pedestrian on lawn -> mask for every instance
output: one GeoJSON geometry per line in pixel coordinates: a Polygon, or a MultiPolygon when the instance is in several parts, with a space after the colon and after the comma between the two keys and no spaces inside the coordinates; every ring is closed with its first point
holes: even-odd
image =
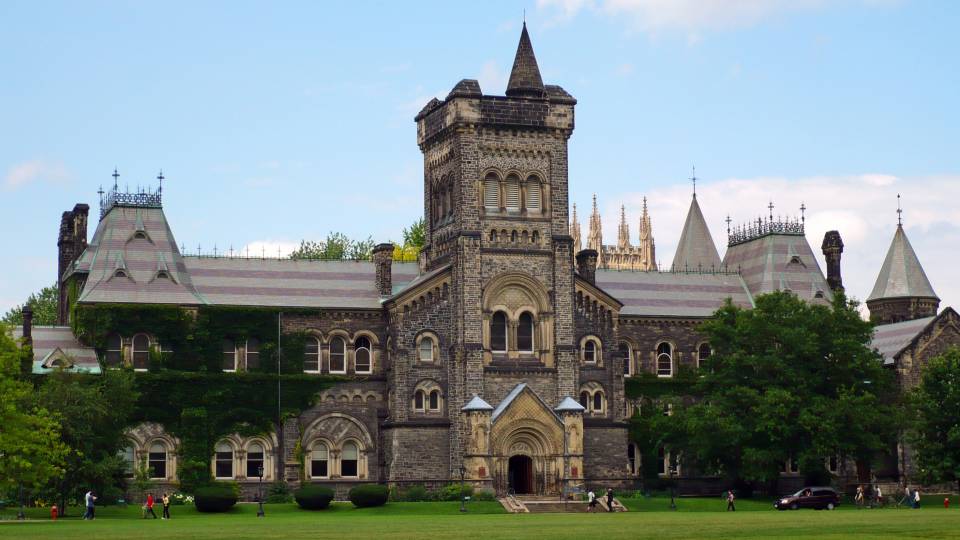
{"type": "Polygon", "coordinates": [[[162,519],[170,519],[170,514],[169,510],[170,506],[170,498],[168,493],[164,493],[162,499],[162,506],[163,510],[162,515],[162,519]]]}
{"type": "Polygon", "coordinates": [[[146,512],[144,518],[148,512],[154,519],[158,519],[153,509],[155,501],[152,493],[148,495],[146,501],[146,512]]]}
{"type": "Polygon", "coordinates": [[[607,503],[609,512],[613,512],[614,511],[613,504],[614,496],[612,488],[608,488],[606,494],[607,503]]]}
{"type": "Polygon", "coordinates": [[[92,490],[85,493],[85,513],[83,517],[84,520],[91,520],[95,519],[95,502],[97,498],[92,490]]]}
{"type": "Polygon", "coordinates": [[[588,512],[595,512],[598,501],[594,491],[590,490],[588,493],[588,512]]]}
{"type": "Polygon", "coordinates": [[[918,487],[914,492],[913,500],[914,504],[914,508],[919,509],[920,507],[921,497],[920,492],[918,487]]]}
{"type": "Polygon", "coordinates": [[[728,490],[727,495],[727,511],[735,511],[735,496],[733,490],[728,490]]]}
{"type": "Polygon", "coordinates": [[[862,508],[864,504],[864,489],[862,485],[858,485],[855,496],[855,502],[858,508],[862,508]]]}

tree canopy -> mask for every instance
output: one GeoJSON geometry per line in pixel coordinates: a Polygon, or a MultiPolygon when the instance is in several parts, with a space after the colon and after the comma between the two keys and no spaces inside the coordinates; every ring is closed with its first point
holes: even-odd
{"type": "Polygon", "coordinates": [[[299,248],[291,253],[290,258],[297,259],[358,260],[369,260],[374,243],[371,237],[364,240],[354,240],[339,232],[330,232],[326,239],[318,242],[302,240],[299,248]]]}
{"type": "Polygon", "coordinates": [[[920,384],[913,390],[912,399],[916,413],[912,440],[916,453],[917,464],[921,477],[928,483],[955,481],[960,488],[960,349],[952,348],[942,355],[932,359],[924,369],[920,384]]]}
{"type": "Polygon", "coordinates": [[[898,409],[894,403],[894,382],[890,372],[882,368],[882,359],[870,347],[872,325],[860,317],[855,304],[838,294],[830,306],[809,304],[788,291],[757,296],[755,309],[743,309],[728,302],[700,327],[711,343],[713,355],[704,361],[694,391],[698,399],[687,407],[678,402],[664,444],[706,470],[724,472],[731,480],[775,483],[786,461],[791,459],[810,482],[826,479],[826,461],[833,456],[856,459],[859,468],[866,467],[879,452],[887,449],[898,428],[898,409]]]}
{"type": "Polygon", "coordinates": [[[39,292],[33,293],[29,296],[24,304],[12,308],[4,315],[0,321],[8,325],[15,326],[23,324],[23,320],[22,311],[24,307],[29,305],[32,309],[34,314],[33,324],[38,325],[54,325],[57,323],[58,311],[58,296],[59,292],[56,283],[50,286],[42,288],[39,292]]]}

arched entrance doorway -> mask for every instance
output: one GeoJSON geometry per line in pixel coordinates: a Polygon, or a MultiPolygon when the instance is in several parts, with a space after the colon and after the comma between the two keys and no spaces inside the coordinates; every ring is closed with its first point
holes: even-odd
{"type": "Polygon", "coordinates": [[[515,455],[509,458],[508,467],[508,485],[510,492],[517,494],[529,494],[534,493],[534,480],[533,461],[531,457],[526,455],[515,455]]]}

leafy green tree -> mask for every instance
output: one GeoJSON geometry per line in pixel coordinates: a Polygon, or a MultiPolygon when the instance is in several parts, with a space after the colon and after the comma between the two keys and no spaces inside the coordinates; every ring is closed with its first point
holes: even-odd
{"type": "Polygon", "coordinates": [[[942,355],[932,359],[923,371],[921,382],[911,394],[915,412],[912,441],[916,452],[917,465],[925,482],[933,483],[955,481],[960,489],[960,349],[952,348],[942,355]]]}
{"type": "Polygon", "coordinates": [[[23,324],[23,319],[22,312],[24,307],[28,305],[32,308],[34,315],[33,323],[36,325],[56,325],[58,316],[58,286],[55,284],[44,288],[37,292],[31,294],[23,305],[16,306],[8,311],[0,321],[8,325],[15,326],[23,324]]]}
{"type": "Polygon", "coordinates": [[[316,259],[339,260],[347,259],[354,260],[369,260],[374,243],[371,237],[364,240],[354,240],[339,232],[330,232],[325,240],[318,242],[305,240],[301,241],[300,247],[291,253],[290,258],[295,259],[316,259]]]}
{"type": "Polygon", "coordinates": [[[419,251],[425,244],[425,224],[423,218],[421,218],[416,221],[408,228],[403,228],[403,237],[404,247],[416,247],[419,251]]]}
{"type": "Polygon", "coordinates": [[[133,374],[126,370],[108,370],[98,377],[61,371],[49,375],[38,390],[37,401],[61,413],[62,419],[60,423],[62,440],[72,450],[66,459],[65,472],[53,488],[64,511],[66,501],[80,498],[86,490],[93,488],[104,501],[116,498],[122,493],[125,464],[119,454],[125,445],[124,432],[135,409],[138,397],[133,374]]]}
{"type": "Polygon", "coordinates": [[[673,439],[680,442],[685,456],[704,468],[725,472],[733,482],[763,482],[773,491],[783,465],[788,459],[796,461],[809,481],[818,482],[828,479],[825,463],[832,456],[852,457],[857,461],[860,474],[865,476],[872,460],[894,440],[900,419],[892,373],[882,368],[882,359],[870,348],[872,325],[860,317],[855,304],[838,294],[830,306],[810,304],[786,291],[757,296],[754,309],[744,309],[727,302],[701,329],[708,336],[714,353],[703,365],[695,390],[698,398],[692,406],[676,408],[673,439]]]}
{"type": "Polygon", "coordinates": [[[30,488],[39,488],[64,473],[64,461],[69,449],[60,439],[59,417],[38,404],[44,402],[35,400],[32,384],[20,379],[20,352],[4,325],[0,323],[0,492],[6,492],[20,485],[30,488]]]}

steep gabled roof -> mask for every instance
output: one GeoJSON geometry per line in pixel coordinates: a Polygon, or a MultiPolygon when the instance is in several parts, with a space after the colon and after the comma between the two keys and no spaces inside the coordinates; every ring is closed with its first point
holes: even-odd
{"type": "Polygon", "coordinates": [[[728,247],[723,262],[724,267],[732,271],[738,271],[752,296],[778,291],[791,291],[804,300],[819,303],[827,303],[832,297],[832,292],[828,285],[811,248],[803,234],[766,234],[728,247]]]}
{"type": "Polygon", "coordinates": [[[884,364],[893,364],[897,356],[921,333],[938,317],[934,316],[878,326],[875,327],[871,347],[875,349],[883,356],[884,364]]]}
{"type": "Polygon", "coordinates": [[[543,82],[534,53],[532,45],[525,23],[524,23],[513,66],[505,94],[511,97],[543,97],[545,90],[543,82]]]}
{"type": "Polygon", "coordinates": [[[866,301],[886,298],[909,297],[925,297],[938,298],[931,285],[901,225],[898,224],[896,231],[872,291],[866,301]]]}
{"type": "Polygon", "coordinates": [[[676,251],[672,266],[675,271],[719,269],[721,264],[719,255],[700,208],[695,194],[692,200],[676,251]]]}

